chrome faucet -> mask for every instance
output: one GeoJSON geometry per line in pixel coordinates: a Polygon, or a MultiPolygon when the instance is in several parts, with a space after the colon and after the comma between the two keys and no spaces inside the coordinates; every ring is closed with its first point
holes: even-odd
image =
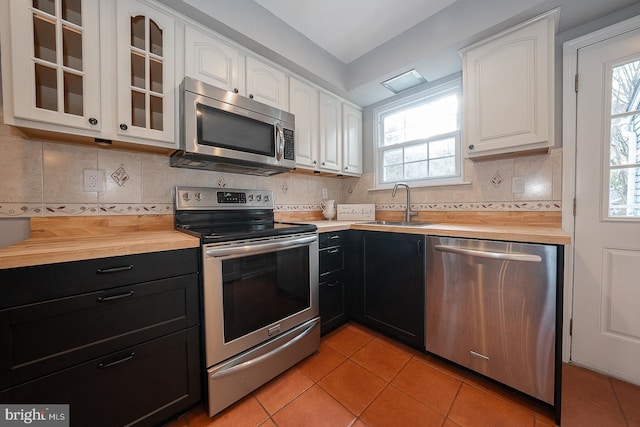
{"type": "Polygon", "coordinates": [[[397,190],[399,186],[402,186],[406,188],[407,200],[406,215],[405,220],[406,222],[410,222],[412,216],[416,216],[417,212],[411,210],[410,192],[410,188],[408,184],[401,182],[397,183],[396,183],[393,189],[392,193],[392,197],[395,197],[397,190]]]}

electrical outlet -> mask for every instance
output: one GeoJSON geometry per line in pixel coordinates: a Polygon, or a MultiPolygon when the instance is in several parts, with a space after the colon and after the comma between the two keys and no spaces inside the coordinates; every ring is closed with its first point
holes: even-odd
{"type": "Polygon", "coordinates": [[[328,192],[327,188],[322,188],[322,198],[324,199],[328,199],[328,192]]]}
{"type": "Polygon", "coordinates": [[[524,193],[525,187],[525,182],[524,177],[513,177],[512,180],[512,193],[517,194],[524,193]]]}
{"type": "Polygon", "coordinates": [[[84,169],[84,177],[83,184],[85,192],[100,192],[104,191],[105,176],[104,171],[88,169],[84,169]]]}

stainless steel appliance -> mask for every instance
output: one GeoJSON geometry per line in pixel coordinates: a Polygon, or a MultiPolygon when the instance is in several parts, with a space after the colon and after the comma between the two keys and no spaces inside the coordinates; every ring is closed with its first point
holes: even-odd
{"type": "Polygon", "coordinates": [[[271,191],[194,187],[177,187],[175,193],[175,216],[177,229],[200,237],[202,244],[202,279],[204,307],[204,336],[209,412],[212,416],[317,350],[320,343],[320,331],[318,293],[318,237],[315,225],[278,223],[274,221],[274,199],[271,191]]]}
{"type": "Polygon", "coordinates": [[[171,157],[171,166],[267,176],[292,170],[295,166],[294,131],[294,115],[239,95],[186,77],[180,87],[181,132],[180,147],[171,157]]]}
{"type": "Polygon", "coordinates": [[[426,326],[426,346],[427,350],[559,408],[559,361],[560,341],[556,334],[559,313],[557,263],[561,254],[556,246],[453,238],[429,237],[427,259],[426,326]]]}

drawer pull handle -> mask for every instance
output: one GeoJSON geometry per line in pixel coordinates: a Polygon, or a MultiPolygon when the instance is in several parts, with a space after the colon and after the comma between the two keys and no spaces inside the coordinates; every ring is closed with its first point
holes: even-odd
{"type": "Polygon", "coordinates": [[[101,363],[97,366],[101,369],[105,369],[128,361],[133,359],[135,356],[135,352],[132,352],[131,354],[121,359],[112,362],[106,363],[101,363]]]}
{"type": "Polygon", "coordinates": [[[337,248],[335,249],[334,249],[327,251],[327,254],[335,254],[339,252],[341,250],[337,248]]]}
{"type": "Polygon", "coordinates": [[[115,273],[119,272],[126,271],[133,269],[133,265],[126,265],[128,266],[112,267],[114,268],[97,269],[96,272],[98,274],[102,274],[115,273]]]}
{"type": "Polygon", "coordinates": [[[339,285],[342,283],[339,281],[333,281],[335,282],[327,283],[328,288],[329,287],[334,287],[339,285]]]}
{"type": "Polygon", "coordinates": [[[97,300],[99,302],[107,302],[121,299],[130,297],[134,295],[134,291],[133,290],[126,293],[105,297],[98,297],[97,300]]]}
{"type": "Polygon", "coordinates": [[[340,235],[333,235],[329,237],[328,236],[328,240],[330,240],[339,239],[340,237],[340,235]]]}

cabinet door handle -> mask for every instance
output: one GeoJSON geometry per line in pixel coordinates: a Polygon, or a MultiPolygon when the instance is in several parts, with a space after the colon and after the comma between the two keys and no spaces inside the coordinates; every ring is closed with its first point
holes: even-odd
{"type": "Polygon", "coordinates": [[[132,290],[128,292],[121,294],[105,297],[99,297],[97,298],[97,302],[107,302],[121,299],[126,298],[133,296],[135,292],[132,290]]]}
{"type": "Polygon", "coordinates": [[[423,255],[423,249],[422,240],[418,240],[417,242],[417,246],[416,248],[417,252],[417,256],[420,257],[423,255]]]}
{"type": "Polygon", "coordinates": [[[335,282],[327,283],[328,288],[329,287],[334,287],[339,285],[342,283],[339,281],[333,281],[335,282]]]}
{"type": "Polygon", "coordinates": [[[98,269],[96,271],[97,274],[104,274],[115,273],[119,272],[126,271],[133,269],[133,265],[129,265],[125,266],[114,267],[110,268],[98,269]]]}
{"type": "Polygon", "coordinates": [[[329,250],[328,249],[327,254],[335,254],[339,252],[341,250],[337,248],[335,249],[329,250]]]}
{"type": "Polygon", "coordinates": [[[131,352],[129,355],[117,360],[111,362],[105,363],[100,363],[97,368],[104,369],[123,363],[133,359],[135,356],[135,352],[131,352]]]}

